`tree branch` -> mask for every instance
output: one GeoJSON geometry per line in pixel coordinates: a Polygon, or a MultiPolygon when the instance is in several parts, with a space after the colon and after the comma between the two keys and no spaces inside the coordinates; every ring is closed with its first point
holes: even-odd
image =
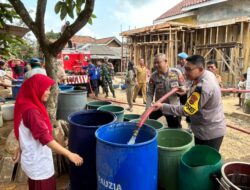
{"type": "Polygon", "coordinates": [[[62,34],[62,36],[57,40],[53,43],[49,45],[49,50],[53,56],[55,56],[62,50],[69,39],[83,27],[86,25],[93,12],[94,8],[95,0],[86,0],[86,3],[83,11],[81,11],[75,22],[70,25],[67,27],[66,28],[62,34]]]}
{"type": "Polygon", "coordinates": [[[36,27],[34,22],[30,16],[29,13],[23,4],[20,0],[9,0],[9,1],[12,5],[14,8],[16,12],[21,18],[26,25],[28,26],[31,31],[35,34],[36,30],[36,27]]]}
{"type": "Polygon", "coordinates": [[[37,5],[36,16],[36,20],[35,20],[37,27],[38,31],[40,34],[39,36],[43,39],[45,39],[45,34],[44,19],[46,9],[47,1],[48,0],[38,0],[37,5]]]}

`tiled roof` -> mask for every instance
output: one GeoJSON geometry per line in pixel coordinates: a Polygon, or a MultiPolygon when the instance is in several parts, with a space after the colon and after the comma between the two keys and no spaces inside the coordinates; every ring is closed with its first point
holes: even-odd
{"type": "Polygon", "coordinates": [[[76,35],[71,38],[72,43],[80,44],[95,43],[96,41],[96,39],[89,36],[80,36],[76,35]]]}
{"type": "Polygon", "coordinates": [[[166,12],[161,15],[161,16],[154,20],[161,20],[161,19],[177,15],[184,13],[182,11],[183,4],[185,0],[181,2],[176,5],[170,9],[166,12]]]}
{"type": "Polygon", "coordinates": [[[106,44],[113,40],[115,37],[106,37],[108,38],[97,39],[96,42],[98,44],[106,44]]]}
{"type": "Polygon", "coordinates": [[[76,35],[71,38],[72,43],[81,44],[89,44],[87,43],[94,44],[92,43],[99,44],[103,44],[107,45],[108,44],[112,41],[115,40],[119,43],[120,43],[119,40],[118,40],[114,37],[108,37],[99,39],[93,38],[89,36],[80,36],[76,35]]]}
{"type": "Polygon", "coordinates": [[[159,20],[173,16],[179,15],[185,13],[185,11],[182,11],[182,8],[197,4],[205,2],[210,0],[184,0],[182,1],[170,9],[159,17],[154,20],[159,20]]]}
{"type": "Polygon", "coordinates": [[[184,2],[183,7],[191,6],[194,5],[208,1],[210,0],[185,0],[185,4],[184,2]]]}

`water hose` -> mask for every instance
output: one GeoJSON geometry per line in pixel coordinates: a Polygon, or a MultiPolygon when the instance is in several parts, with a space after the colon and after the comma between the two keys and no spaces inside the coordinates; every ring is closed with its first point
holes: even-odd
{"type": "MultiPolygon", "coordinates": [[[[139,123],[137,123],[136,128],[133,133],[133,135],[129,141],[128,144],[131,145],[135,143],[135,141],[140,129],[145,122],[146,120],[149,116],[155,109],[155,108],[151,106],[151,107],[146,110],[141,117],[139,123]]],[[[173,88],[156,102],[156,103],[160,103],[164,102],[167,98],[176,93],[176,92],[180,89],[176,87],[174,88],[173,88]]]]}
{"type": "MultiPolygon", "coordinates": [[[[149,116],[154,110],[155,108],[153,107],[148,108],[146,111],[145,111],[141,117],[140,121],[137,125],[138,129],[139,128],[144,124],[146,120],[149,116]]],[[[164,102],[167,98],[176,93],[179,89],[180,88],[172,88],[170,91],[163,96],[157,101],[156,102],[156,103],[160,103],[164,102]]]]}
{"type": "MultiPolygon", "coordinates": [[[[151,107],[142,115],[140,122],[138,124],[138,128],[140,128],[141,127],[152,112],[154,109],[155,108],[151,107]]],[[[250,90],[239,90],[234,88],[230,88],[226,89],[227,88],[221,88],[221,92],[225,92],[225,93],[229,92],[236,93],[250,93],[250,90]]],[[[227,124],[227,128],[228,127],[235,130],[239,131],[246,134],[250,135],[250,132],[246,130],[235,127],[231,125],[227,124]]],[[[110,101],[116,103],[122,104],[126,105],[128,103],[116,100],[112,100],[108,99],[109,102],[110,101]]],[[[160,99],[156,102],[163,102],[166,98],[165,96],[167,96],[167,98],[172,95],[172,94],[170,95],[166,94],[160,99]]],[[[102,100],[107,100],[107,99],[106,98],[102,98],[96,97],[94,95],[93,99],[102,100]]],[[[135,103],[132,105],[144,107],[146,105],[141,104],[137,104],[135,103]]],[[[178,91],[178,87],[177,90],[175,91],[178,91]]],[[[169,94],[171,92],[170,90],[169,94]]]]}
{"type": "Polygon", "coordinates": [[[244,133],[250,135],[250,131],[245,130],[240,128],[235,127],[228,124],[227,123],[227,127],[229,127],[230,128],[244,133]]]}
{"type": "Polygon", "coordinates": [[[234,93],[250,93],[250,90],[241,90],[234,88],[221,88],[221,92],[226,93],[231,93],[229,92],[234,93]]]}

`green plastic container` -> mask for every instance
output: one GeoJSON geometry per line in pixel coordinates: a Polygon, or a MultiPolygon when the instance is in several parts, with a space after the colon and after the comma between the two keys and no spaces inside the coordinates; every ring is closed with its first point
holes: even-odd
{"type": "Polygon", "coordinates": [[[179,171],[179,178],[180,190],[214,190],[219,188],[218,184],[211,176],[214,174],[220,175],[223,162],[222,163],[221,155],[214,149],[208,146],[202,145],[197,145],[184,154],[181,158],[180,166],[179,171]]]}
{"type": "MultiPolygon", "coordinates": [[[[164,125],[160,122],[156,120],[151,119],[147,119],[145,122],[146,125],[147,123],[147,125],[152,127],[156,129],[157,130],[163,129],[164,127],[164,125]]],[[[133,119],[135,120],[130,120],[130,122],[139,123],[140,121],[140,119],[133,119]]]]}
{"type": "Polygon", "coordinates": [[[194,138],[192,134],[182,129],[165,129],[163,130],[159,130],[158,133],[158,163],[159,161],[158,170],[159,188],[162,190],[178,190],[178,170],[181,156],[186,152],[193,146],[194,146],[194,138]]]}
{"type": "Polygon", "coordinates": [[[87,105],[87,109],[93,109],[97,110],[97,108],[98,108],[105,105],[111,105],[112,103],[108,101],[90,101],[92,102],[88,102],[87,105]]]}
{"type": "Polygon", "coordinates": [[[125,114],[124,117],[124,121],[128,121],[136,119],[139,119],[141,115],[137,114],[125,114]]]}
{"type": "Polygon", "coordinates": [[[112,105],[104,105],[106,106],[102,106],[97,109],[98,110],[104,111],[108,111],[111,112],[117,116],[117,121],[123,122],[124,116],[124,108],[120,106],[112,105]]]}

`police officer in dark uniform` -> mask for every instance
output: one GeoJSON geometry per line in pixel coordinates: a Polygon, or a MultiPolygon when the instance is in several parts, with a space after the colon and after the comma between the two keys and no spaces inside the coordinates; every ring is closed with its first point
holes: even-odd
{"type": "MultiPolygon", "coordinates": [[[[177,87],[177,86],[181,87],[184,86],[185,81],[183,76],[180,70],[175,68],[169,68],[165,55],[165,54],[160,53],[162,54],[157,54],[154,59],[154,65],[156,69],[156,71],[152,73],[152,74],[149,81],[147,93],[147,103],[146,108],[150,107],[153,100],[157,101],[158,100],[164,95],[170,91],[173,87],[177,87]]],[[[181,128],[181,116],[173,116],[169,114],[163,114],[161,110],[158,110],[154,112],[148,117],[151,119],[157,119],[162,116],[164,115],[167,121],[168,127],[171,128],[181,128]]],[[[172,105],[176,105],[176,106],[180,105],[180,100],[177,94],[175,94],[168,98],[165,103],[168,103],[172,105]]]]}
{"type": "Polygon", "coordinates": [[[190,124],[191,130],[193,131],[195,138],[195,144],[207,145],[216,149],[219,150],[225,134],[226,128],[225,119],[223,109],[220,87],[214,74],[209,71],[205,70],[205,61],[203,57],[199,55],[194,55],[187,58],[187,63],[185,66],[185,72],[188,79],[192,81],[192,84],[190,88],[189,97],[184,106],[173,106],[175,105],[157,103],[153,105],[156,110],[161,110],[164,114],[168,114],[178,116],[183,115],[190,116],[191,123],[190,124]]]}

